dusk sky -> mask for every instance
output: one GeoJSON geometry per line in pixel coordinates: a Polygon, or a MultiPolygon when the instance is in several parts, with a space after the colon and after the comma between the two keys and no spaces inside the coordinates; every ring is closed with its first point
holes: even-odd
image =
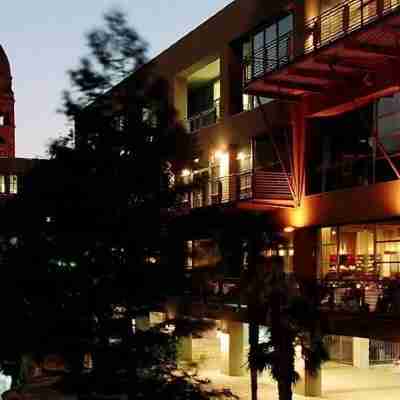
{"type": "Polygon", "coordinates": [[[11,63],[16,103],[16,156],[21,157],[44,157],[49,139],[67,131],[65,118],[56,112],[60,104],[61,91],[68,87],[67,70],[76,66],[80,57],[85,54],[84,33],[96,26],[101,25],[103,12],[114,6],[118,6],[127,12],[131,23],[142,37],[150,44],[149,56],[153,57],[219,10],[231,2],[231,0],[75,0],[64,1],[44,0],[31,1],[22,0],[13,0],[7,4],[3,14],[0,41],[8,55],[11,63]]]}

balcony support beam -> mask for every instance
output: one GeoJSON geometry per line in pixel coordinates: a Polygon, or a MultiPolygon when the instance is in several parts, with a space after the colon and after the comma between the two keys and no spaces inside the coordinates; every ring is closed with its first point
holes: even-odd
{"type": "Polygon", "coordinates": [[[275,79],[264,79],[264,82],[268,85],[272,85],[277,87],[278,91],[281,89],[286,90],[299,90],[307,92],[321,94],[327,89],[323,85],[319,85],[300,82],[286,81],[282,79],[277,80],[275,79]]]}
{"type": "Polygon", "coordinates": [[[363,52],[370,55],[374,55],[378,57],[382,57],[398,59],[400,58],[400,52],[392,47],[384,46],[380,46],[371,44],[363,43],[359,43],[352,41],[345,44],[345,50],[353,50],[359,52],[363,52]]]}
{"type": "Polygon", "coordinates": [[[302,99],[298,96],[283,92],[276,92],[269,89],[267,89],[263,90],[262,88],[256,89],[249,88],[247,89],[245,88],[243,92],[246,94],[254,96],[260,96],[268,98],[277,99],[279,99],[286,102],[300,103],[302,99]]]}
{"type": "Polygon", "coordinates": [[[374,101],[379,98],[392,95],[400,91],[400,83],[398,73],[398,63],[393,60],[377,67],[376,71],[369,74],[365,72],[363,80],[357,82],[355,79],[352,85],[348,83],[342,86],[337,86],[334,92],[331,96],[310,96],[307,100],[307,117],[325,117],[337,115],[362,107],[374,101]]]}
{"type": "Polygon", "coordinates": [[[343,83],[347,80],[353,79],[357,76],[354,72],[348,73],[337,72],[333,70],[323,70],[300,68],[289,68],[287,72],[290,75],[299,76],[305,78],[319,79],[331,83],[343,83]]]}
{"type": "Polygon", "coordinates": [[[381,64],[377,63],[373,66],[367,64],[371,64],[370,60],[365,59],[361,58],[349,58],[336,56],[319,55],[321,56],[314,57],[313,61],[318,64],[323,64],[328,65],[333,71],[336,65],[341,66],[355,70],[366,72],[375,72],[381,68],[381,64]]]}

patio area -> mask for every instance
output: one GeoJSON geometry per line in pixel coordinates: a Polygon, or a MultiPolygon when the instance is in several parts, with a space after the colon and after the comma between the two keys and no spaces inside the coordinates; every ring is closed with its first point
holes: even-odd
{"type": "MultiPolygon", "coordinates": [[[[366,369],[360,369],[350,366],[329,362],[324,367],[322,371],[322,399],[349,400],[392,400],[396,398],[400,398],[400,368],[395,368],[392,366],[377,366],[366,369]]],[[[218,388],[229,388],[234,393],[239,396],[241,400],[250,400],[250,381],[249,376],[239,377],[230,377],[215,370],[203,370],[199,372],[202,377],[206,377],[212,380],[212,386],[218,388]]],[[[278,396],[276,386],[271,379],[267,375],[263,375],[259,380],[259,398],[277,400],[278,396]]],[[[295,394],[294,399],[307,399],[305,397],[295,394]]]]}

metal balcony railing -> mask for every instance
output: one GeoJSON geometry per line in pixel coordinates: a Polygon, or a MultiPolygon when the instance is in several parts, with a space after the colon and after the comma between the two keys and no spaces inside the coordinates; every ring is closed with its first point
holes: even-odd
{"type": "Polygon", "coordinates": [[[189,133],[195,132],[204,127],[217,123],[220,118],[221,112],[220,99],[216,99],[212,107],[208,109],[198,113],[189,118],[185,122],[186,128],[189,133]]]}
{"type": "Polygon", "coordinates": [[[248,84],[252,81],[278,70],[287,65],[297,58],[313,52],[365,27],[374,22],[400,9],[400,0],[345,0],[308,21],[297,29],[279,37],[275,40],[271,41],[244,61],[244,85],[248,84]]]}
{"type": "Polygon", "coordinates": [[[368,280],[348,280],[320,281],[320,286],[322,290],[321,307],[323,309],[334,311],[357,312],[364,312],[384,314],[393,314],[400,315],[400,279],[379,278],[368,280]]]}
{"type": "MultiPolygon", "coordinates": [[[[400,280],[381,279],[374,281],[337,281],[315,280],[314,292],[310,291],[310,281],[302,282],[292,273],[285,273],[285,280],[295,295],[301,294],[305,296],[310,296],[310,300],[315,301],[320,310],[326,312],[349,313],[360,314],[394,316],[398,318],[400,314],[400,280]]],[[[223,304],[242,307],[247,304],[246,298],[249,294],[247,283],[239,278],[230,278],[220,273],[218,267],[213,267],[213,273],[210,268],[206,272],[201,268],[192,271],[187,274],[185,293],[194,302],[198,301],[210,304],[223,304]]]]}
{"type": "Polygon", "coordinates": [[[234,203],[239,201],[257,199],[262,200],[280,200],[289,201],[293,200],[286,175],[280,172],[269,172],[259,169],[233,174],[227,176],[196,181],[196,179],[191,179],[184,191],[183,198],[181,202],[183,208],[191,209],[204,207],[221,204],[234,203]]]}

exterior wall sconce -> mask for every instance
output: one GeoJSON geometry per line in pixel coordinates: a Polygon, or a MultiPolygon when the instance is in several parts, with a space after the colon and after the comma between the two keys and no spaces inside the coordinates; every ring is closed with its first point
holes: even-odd
{"type": "Polygon", "coordinates": [[[246,158],[246,154],[243,152],[239,152],[237,155],[237,160],[240,161],[244,160],[246,158]]]}
{"type": "Polygon", "coordinates": [[[183,171],[182,169],[181,176],[182,178],[186,178],[190,176],[191,176],[191,171],[188,169],[184,169],[183,171]]]}
{"type": "Polygon", "coordinates": [[[296,229],[292,226],[288,226],[284,228],[284,232],[287,233],[293,233],[295,230],[296,229]]]}

